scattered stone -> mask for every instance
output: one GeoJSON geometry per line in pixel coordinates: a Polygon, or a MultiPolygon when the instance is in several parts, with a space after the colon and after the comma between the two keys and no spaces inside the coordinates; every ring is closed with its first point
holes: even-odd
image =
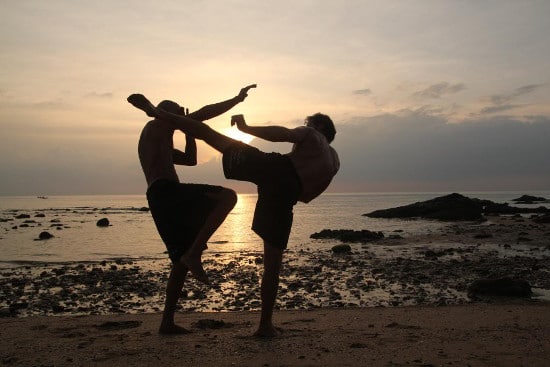
{"type": "Polygon", "coordinates": [[[339,244],[341,245],[336,245],[331,248],[332,252],[336,254],[347,254],[351,253],[351,246],[347,244],[339,244]]]}
{"type": "Polygon", "coordinates": [[[41,240],[45,240],[55,237],[52,234],[46,231],[44,231],[40,233],[38,239],[41,240]]]}
{"type": "Polygon", "coordinates": [[[107,227],[111,224],[110,223],[108,219],[109,218],[102,218],[98,220],[96,224],[99,227],[107,227]]]}

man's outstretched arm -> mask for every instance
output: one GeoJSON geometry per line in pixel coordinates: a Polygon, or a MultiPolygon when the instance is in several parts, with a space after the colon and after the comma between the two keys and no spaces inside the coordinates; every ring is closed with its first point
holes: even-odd
{"type": "Polygon", "coordinates": [[[193,119],[197,121],[202,121],[210,119],[220,115],[226,112],[232,108],[239,103],[244,101],[248,95],[248,91],[252,88],[256,88],[256,84],[251,84],[241,89],[238,95],[228,100],[213,104],[207,105],[194,112],[189,113],[188,116],[193,119]]]}
{"type": "Polygon", "coordinates": [[[238,129],[243,132],[271,142],[284,142],[297,143],[304,139],[308,132],[308,129],[300,128],[291,129],[281,126],[248,126],[243,115],[234,115],[231,119],[231,125],[237,125],[238,129]]]}

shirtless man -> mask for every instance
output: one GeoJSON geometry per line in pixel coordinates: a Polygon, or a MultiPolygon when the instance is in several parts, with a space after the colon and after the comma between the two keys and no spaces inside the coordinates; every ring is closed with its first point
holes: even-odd
{"type": "Polygon", "coordinates": [[[231,120],[241,131],[272,142],[287,142],[294,143],[291,152],[284,154],[262,152],[253,147],[234,140],[213,130],[207,125],[184,116],[174,114],[155,107],[142,95],[135,94],[128,97],[129,102],[152,117],[160,118],[173,124],[175,128],[204,141],[223,154],[223,170],[226,178],[252,182],[257,185],[258,197],[253,220],[252,229],[264,240],[264,270],[261,286],[261,294],[262,308],[259,326],[254,335],[260,337],[271,337],[279,335],[279,330],[273,325],[272,318],[276,298],[283,253],[287,246],[293,219],[293,207],[297,201],[308,203],[323,192],[328,186],[340,167],[337,153],[330,145],[336,133],[333,122],[328,116],[318,113],[306,118],[305,126],[292,129],[280,126],[249,126],[242,115],[233,116],[231,120]]]}
{"type": "MultiPolygon", "coordinates": [[[[197,152],[195,139],[187,133],[185,151],[174,149],[173,141],[174,125],[168,121],[156,118],[146,124],[141,133],[138,148],[140,162],[148,185],[147,198],[152,215],[159,233],[167,248],[172,264],[171,272],[167,283],[165,307],[159,332],[163,334],[185,333],[188,331],[174,323],[174,314],[188,270],[200,281],[206,283],[208,279],[202,267],[201,256],[208,240],[224,220],[236,203],[237,197],[235,191],[219,186],[199,184],[180,183],[174,165],[194,166],[197,162],[197,152]]],[[[225,101],[205,106],[194,112],[190,113],[173,101],[163,100],[158,107],[175,114],[200,121],[211,119],[227,111],[246,98],[251,85],[241,89],[237,96],[225,101]]]]}

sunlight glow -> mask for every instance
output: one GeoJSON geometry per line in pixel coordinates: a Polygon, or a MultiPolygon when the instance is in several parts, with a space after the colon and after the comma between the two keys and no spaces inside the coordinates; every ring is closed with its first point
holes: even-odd
{"type": "Polygon", "coordinates": [[[226,135],[232,138],[233,139],[238,140],[247,144],[251,142],[254,138],[254,136],[241,132],[241,131],[234,127],[231,128],[223,129],[222,134],[226,135]]]}

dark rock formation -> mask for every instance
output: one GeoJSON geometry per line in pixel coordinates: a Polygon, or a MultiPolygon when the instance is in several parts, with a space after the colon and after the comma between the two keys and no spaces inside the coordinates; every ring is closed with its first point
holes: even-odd
{"type": "Polygon", "coordinates": [[[109,218],[102,218],[97,221],[96,225],[100,227],[107,227],[111,224],[110,223],[108,219],[109,218]]]}
{"type": "Polygon", "coordinates": [[[347,244],[339,244],[341,245],[336,245],[331,248],[332,252],[336,254],[346,254],[351,253],[351,246],[347,244]]]}
{"type": "Polygon", "coordinates": [[[46,231],[44,231],[39,234],[39,240],[46,240],[54,237],[53,235],[46,231]]]}
{"type": "Polygon", "coordinates": [[[529,298],[532,294],[531,287],[527,281],[508,278],[499,278],[497,279],[480,279],[473,282],[468,288],[468,296],[472,298],[487,296],[512,297],[529,298]]]}
{"type": "Polygon", "coordinates": [[[541,224],[546,223],[550,223],[550,213],[545,213],[547,214],[540,215],[533,219],[534,222],[541,224]]]}
{"type": "Polygon", "coordinates": [[[543,197],[539,197],[528,195],[523,195],[519,198],[514,199],[511,201],[513,201],[520,204],[524,204],[543,203],[548,202],[549,200],[543,197]]]}
{"type": "Polygon", "coordinates": [[[375,232],[367,230],[356,230],[342,229],[338,230],[324,229],[323,230],[310,235],[310,238],[317,239],[338,239],[344,242],[368,242],[384,238],[384,234],[381,232],[375,232]]]}
{"type": "Polygon", "coordinates": [[[457,193],[448,195],[422,202],[419,202],[404,206],[389,209],[377,210],[363,215],[375,218],[424,218],[448,221],[463,220],[481,220],[483,205],[479,202],[466,197],[457,193]]]}
{"type": "Polygon", "coordinates": [[[510,206],[506,203],[502,204],[493,202],[489,200],[484,200],[466,197],[457,193],[447,195],[422,202],[418,202],[408,205],[394,208],[378,210],[362,215],[375,218],[421,218],[445,221],[460,221],[483,220],[483,214],[490,215],[532,213],[549,213],[550,209],[544,207],[532,208],[519,208],[510,206]]]}

